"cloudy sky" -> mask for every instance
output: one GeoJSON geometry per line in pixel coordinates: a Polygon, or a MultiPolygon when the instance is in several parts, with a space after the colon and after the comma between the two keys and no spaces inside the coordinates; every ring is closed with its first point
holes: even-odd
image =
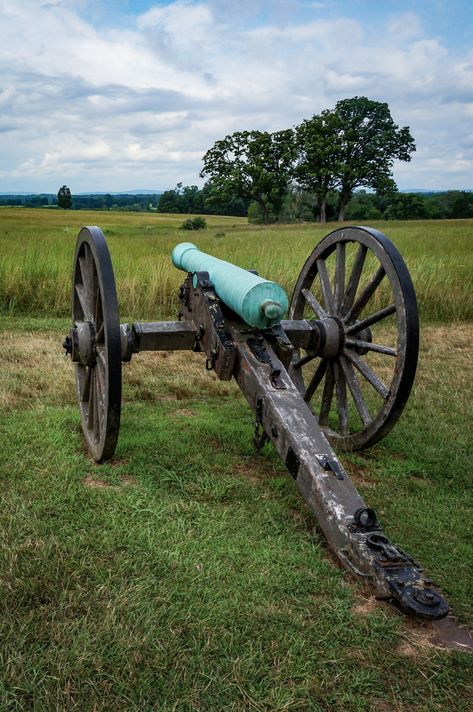
{"type": "Polygon", "coordinates": [[[473,188],[473,6],[470,0],[180,0],[169,2],[135,0],[0,0],[0,191],[55,192],[65,182],[73,192],[171,188],[179,181],[200,185],[201,156],[216,140],[234,131],[247,129],[278,130],[295,125],[344,98],[360,95],[389,103],[396,124],[409,126],[418,146],[411,163],[395,165],[395,177],[401,189],[473,188]]]}

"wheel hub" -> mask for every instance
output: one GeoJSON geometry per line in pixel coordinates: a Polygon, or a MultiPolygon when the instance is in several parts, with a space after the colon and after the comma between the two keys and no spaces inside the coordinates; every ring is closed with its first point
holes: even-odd
{"type": "Polygon", "coordinates": [[[72,361],[78,363],[83,366],[95,366],[97,353],[96,348],[95,329],[91,321],[85,322],[76,322],[75,326],[71,329],[70,340],[71,338],[71,351],[72,361]]]}
{"type": "Polygon", "coordinates": [[[320,332],[319,349],[320,347],[319,355],[324,358],[331,359],[337,358],[343,348],[345,340],[345,335],[343,323],[338,317],[328,317],[317,322],[320,332]]]}

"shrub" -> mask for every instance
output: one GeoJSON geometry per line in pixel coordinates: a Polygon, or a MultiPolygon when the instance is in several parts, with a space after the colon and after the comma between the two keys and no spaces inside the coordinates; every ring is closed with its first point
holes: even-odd
{"type": "Polygon", "coordinates": [[[189,218],[182,223],[181,229],[186,230],[198,230],[206,228],[206,221],[204,217],[199,216],[194,218],[189,218]]]}

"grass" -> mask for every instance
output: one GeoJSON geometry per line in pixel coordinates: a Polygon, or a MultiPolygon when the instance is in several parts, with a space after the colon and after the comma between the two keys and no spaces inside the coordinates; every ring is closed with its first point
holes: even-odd
{"type": "MultiPolygon", "coordinates": [[[[473,656],[432,646],[429,627],[409,621],[388,604],[375,601],[367,589],[337,565],[315,523],[277,457],[268,446],[257,456],[252,447],[253,417],[234,383],[222,383],[205,371],[201,355],[189,353],[144,353],[125,366],[122,426],[115,460],[100,467],[91,462],[84,450],[74,392],[71,363],[61,355],[61,340],[68,329],[69,269],[76,232],[81,223],[102,223],[111,243],[124,315],[142,319],[171,316],[175,310],[173,291],[183,276],[167,264],[169,248],[187,235],[176,230],[183,217],[0,210],[3,315],[0,319],[0,496],[0,710],[239,711],[387,712],[448,710],[469,712],[473,707],[473,656]],[[167,280],[163,290],[158,283],[159,269],[167,280]],[[17,287],[22,274],[24,293],[17,287]]],[[[408,259],[428,324],[423,328],[418,376],[408,407],[391,435],[369,451],[341,458],[368,504],[376,508],[390,538],[418,558],[448,598],[459,621],[472,628],[473,548],[468,528],[472,518],[471,469],[473,402],[472,322],[460,320],[472,313],[471,275],[461,276],[472,260],[467,251],[471,222],[388,224],[389,232],[408,259]]],[[[204,248],[292,284],[308,252],[325,231],[313,226],[259,229],[232,218],[212,218],[206,234],[191,237],[204,248]],[[283,264],[283,247],[290,244],[290,264],[283,264]]]]}
{"type": "MultiPolygon", "coordinates": [[[[388,604],[375,603],[367,590],[334,563],[315,524],[274,452],[253,453],[251,415],[234,383],[221,383],[204,371],[200,355],[178,353],[138,355],[125,369],[122,428],[115,461],[96,467],[84,452],[73,391],[71,365],[61,354],[62,321],[44,321],[33,331],[31,319],[0,319],[0,436],[5,444],[0,471],[3,516],[1,527],[0,710],[400,710],[471,710],[473,658],[430,646],[427,632],[410,624],[388,604]]],[[[391,436],[369,452],[342,458],[369,504],[377,508],[391,538],[421,559],[430,575],[443,588],[460,620],[471,625],[472,545],[465,528],[471,517],[471,430],[464,426],[473,416],[466,386],[472,379],[469,327],[429,327],[424,332],[419,377],[407,413],[391,436]]]]}
{"type": "MultiPolygon", "coordinates": [[[[105,232],[112,256],[119,292],[121,314],[124,318],[156,320],[174,318],[177,310],[176,293],[183,276],[169,265],[170,253],[176,242],[192,239],[202,249],[247,268],[257,269],[262,275],[278,282],[291,294],[302,265],[318,241],[336,226],[304,225],[261,227],[248,225],[245,218],[208,216],[208,229],[195,234],[178,230],[184,216],[101,212],[55,211],[2,208],[0,214],[0,313],[13,315],[66,316],[70,309],[70,276],[73,248],[78,231],[83,224],[99,224],[105,232]]],[[[473,320],[473,220],[448,221],[384,222],[373,225],[388,234],[403,254],[415,283],[422,320],[437,323],[473,320]]]]}

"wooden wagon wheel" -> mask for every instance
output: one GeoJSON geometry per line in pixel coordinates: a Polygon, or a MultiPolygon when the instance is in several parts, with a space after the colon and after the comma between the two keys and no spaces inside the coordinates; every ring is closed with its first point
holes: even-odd
{"type": "Polygon", "coordinates": [[[76,389],[82,427],[88,449],[92,458],[98,462],[112,458],[119,434],[121,399],[121,348],[119,312],[112,263],[104,235],[98,227],[83,227],[77,239],[73,270],[71,350],[73,360],[76,364],[76,389]]]}
{"type": "Polygon", "coordinates": [[[419,337],[418,316],[415,292],[406,265],[395,246],[380,231],[363,227],[349,227],[335,230],[319,243],[306,262],[296,283],[289,310],[289,319],[317,319],[325,342],[316,352],[295,353],[290,369],[291,376],[318,419],[320,425],[331,442],[345,450],[355,450],[370,446],[387,434],[398,419],[407,401],[416,371],[419,337]]]}

